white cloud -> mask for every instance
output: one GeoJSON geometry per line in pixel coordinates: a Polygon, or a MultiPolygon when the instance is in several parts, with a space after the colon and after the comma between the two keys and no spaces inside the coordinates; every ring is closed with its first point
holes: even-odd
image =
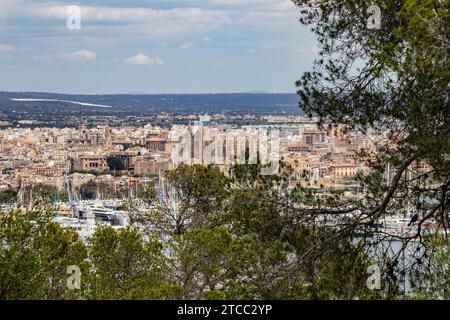
{"type": "Polygon", "coordinates": [[[238,8],[247,7],[253,7],[259,5],[276,4],[280,2],[280,0],[185,0],[185,2],[188,2],[194,4],[200,4],[198,3],[213,5],[218,6],[238,8]]]}
{"type": "Polygon", "coordinates": [[[215,67],[219,67],[223,66],[223,62],[221,61],[215,61],[217,62],[213,62],[212,66],[215,67]]]}
{"type": "Polygon", "coordinates": [[[92,60],[96,58],[96,53],[88,50],[82,50],[74,53],[74,55],[81,58],[81,59],[92,60]]]}
{"type": "Polygon", "coordinates": [[[79,51],[67,53],[61,53],[58,55],[61,59],[71,61],[87,61],[96,59],[96,53],[92,51],[86,50],[81,50],[79,51]]]}
{"type": "MultiPolygon", "coordinates": [[[[180,0],[166,0],[169,4],[164,8],[158,8],[156,3],[152,9],[153,1],[140,0],[137,5],[142,7],[123,6],[124,2],[119,6],[119,1],[100,1],[96,3],[106,5],[80,5],[81,10],[82,32],[77,34],[85,40],[96,39],[101,42],[110,41],[117,41],[120,37],[149,38],[167,41],[170,36],[177,36],[191,34],[205,35],[202,41],[207,42],[211,40],[206,34],[225,27],[250,27],[272,29],[280,25],[284,26],[288,23],[298,24],[298,10],[290,0],[184,0],[180,6],[180,0]]],[[[29,0],[0,0],[0,17],[27,19],[31,21],[37,19],[36,24],[43,20],[59,20],[62,27],[68,17],[67,9],[71,3],[67,0],[45,0],[41,1],[29,0]]],[[[47,33],[56,32],[55,29],[51,28],[47,33]]],[[[95,3],[87,0],[80,3],[95,3]]],[[[41,37],[45,37],[43,32],[41,37]]]]}
{"type": "Polygon", "coordinates": [[[196,45],[194,43],[188,42],[189,43],[184,43],[180,45],[180,49],[184,50],[188,50],[194,48],[196,45]]]}
{"type": "MultiPolygon", "coordinates": [[[[195,8],[179,8],[163,9],[124,7],[81,6],[81,14],[82,28],[97,29],[101,29],[106,36],[110,35],[115,36],[122,34],[141,36],[139,35],[158,37],[208,31],[212,29],[216,29],[231,23],[231,19],[226,11],[195,8]],[[110,25],[108,22],[114,22],[110,25]]],[[[65,21],[68,17],[67,10],[67,6],[55,5],[36,5],[35,10],[26,12],[29,15],[36,16],[40,18],[61,20],[65,21]]]]}
{"type": "Polygon", "coordinates": [[[164,64],[164,62],[161,58],[157,57],[151,57],[142,53],[140,53],[132,57],[125,59],[125,63],[127,64],[140,65],[144,65],[152,67],[156,66],[160,66],[164,64]]]}
{"type": "Polygon", "coordinates": [[[6,14],[10,13],[11,10],[14,9],[19,6],[21,1],[15,0],[4,0],[0,1],[0,14],[6,14]]]}
{"type": "MultiPolygon", "coordinates": [[[[194,1],[192,7],[179,6],[176,2],[172,8],[150,8],[147,4],[140,7],[113,6],[80,5],[83,36],[94,36],[98,38],[115,38],[123,36],[162,38],[169,36],[207,32],[231,24],[232,20],[229,13],[225,10],[205,8],[194,1]]],[[[30,20],[37,19],[37,25],[43,20],[59,20],[62,26],[69,17],[67,10],[72,3],[66,5],[61,1],[45,0],[41,1],[29,0],[0,0],[0,17],[26,19],[30,20]]]]}
{"type": "Polygon", "coordinates": [[[246,25],[257,27],[266,27],[271,28],[291,23],[298,23],[299,13],[299,8],[291,1],[285,0],[281,1],[279,0],[277,1],[267,1],[260,6],[258,6],[251,10],[248,10],[242,19],[241,22],[246,25]]]}
{"type": "MultiPolygon", "coordinates": [[[[124,21],[132,22],[143,21],[148,21],[152,19],[171,18],[175,17],[187,19],[194,18],[200,19],[205,16],[217,16],[221,12],[212,10],[207,10],[195,8],[184,8],[162,9],[143,8],[121,7],[110,7],[88,6],[80,6],[81,10],[81,18],[86,20],[123,22],[124,21]]],[[[67,6],[55,5],[57,6],[42,6],[35,12],[37,16],[59,19],[68,19],[67,6]]]]}
{"type": "Polygon", "coordinates": [[[14,49],[15,48],[11,45],[0,43],[0,54],[6,54],[11,53],[14,49]]]}

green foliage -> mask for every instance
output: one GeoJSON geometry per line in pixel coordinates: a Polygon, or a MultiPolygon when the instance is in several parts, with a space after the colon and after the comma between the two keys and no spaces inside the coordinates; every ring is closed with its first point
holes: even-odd
{"type": "Polygon", "coordinates": [[[373,126],[388,122],[395,123],[397,128],[405,132],[401,146],[398,151],[412,153],[418,158],[429,162],[448,173],[450,142],[448,138],[450,129],[446,122],[450,115],[448,96],[448,86],[450,75],[448,62],[449,46],[449,12],[450,6],[448,1],[392,0],[376,3],[381,9],[381,29],[368,29],[367,24],[370,14],[366,11],[372,3],[360,0],[337,1],[331,0],[316,2],[305,0],[292,0],[302,8],[301,22],[306,25],[311,25],[318,38],[322,51],[313,71],[304,73],[302,80],[298,81],[299,93],[302,99],[301,107],[310,115],[317,114],[323,118],[351,125],[369,125],[373,126]]]}
{"type": "Polygon", "coordinates": [[[114,195],[114,189],[110,186],[102,182],[97,182],[93,180],[91,180],[79,186],[79,191],[82,199],[94,199],[102,195],[106,197],[113,197],[114,195]]]}
{"type": "Polygon", "coordinates": [[[184,299],[210,298],[219,296],[226,297],[230,282],[234,280],[236,276],[236,269],[239,262],[239,255],[240,253],[238,241],[223,227],[213,229],[201,228],[192,230],[181,236],[177,239],[175,250],[181,273],[179,280],[184,289],[184,299]]]}
{"type": "Polygon", "coordinates": [[[68,201],[68,195],[66,191],[59,190],[54,186],[47,185],[40,183],[32,186],[33,192],[33,198],[36,205],[40,205],[45,206],[53,203],[56,195],[57,200],[61,202],[68,201]]]}
{"type": "Polygon", "coordinates": [[[109,168],[109,170],[113,171],[118,170],[123,170],[125,169],[122,162],[119,158],[113,156],[109,156],[107,159],[107,163],[109,168]]]}
{"type": "Polygon", "coordinates": [[[0,203],[5,204],[12,204],[16,202],[17,198],[17,192],[13,190],[9,189],[8,190],[2,191],[0,193],[0,203]]]}
{"type": "Polygon", "coordinates": [[[144,240],[139,230],[129,228],[117,231],[109,227],[99,229],[90,240],[89,253],[92,271],[89,277],[90,291],[90,297],[94,299],[174,299],[180,296],[181,289],[168,281],[168,268],[166,259],[162,253],[162,244],[155,240],[144,240]]]}
{"type": "MultiPolygon", "coordinates": [[[[449,92],[450,75],[449,66],[450,2],[437,0],[390,0],[374,2],[359,0],[325,0],[321,1],[293,0],[300,8],[302,24],[310,27],[317,37],[321,51],[311,71],[305,73],[297,83],[298,93],[301,99],[300,107],[310,116],[317,115],[322,123],[326,121],[349,128],[364,131],[371,129],[376,132],[384,131],[387,135],[370,150],[362,150],[361,154],[365,159],[370,172],[357,178],[364,192],[362,199],[336,202],[328,206],[334,214],[350,207],[361,212],[358,218],[340,234],[354,232],[364,220],[374,223],[392,215],[412,216],[413,212],[420,217],[417,224],[422,231],[425,224],[437,225],[441,228],[449,226],[450,166],[450,115],[449,92]],[[381,29],[369,29],[368,24],[371,14],[368,10],[370,5],[377,5],[380,9],[381,29]],[[386,171],[391,171],[387,178],[386,171]]],[[[404,270],[391,268],[389,277],[395,282],[404,270]]],[[[434,255],[435,244],[431,243],[425,248],[429,256],[434,255]]],[[[417,232],[407,238],[423,241],[421,233],[417,232]]],[[[323,203],[309,203],[317,208],[323,203]]]]}
{"type": "MultiPolygon", "coordinates": [[[[86,244],[81,243],[74,230],[64,229],[50,221],[53,212],[39,213],[35,212],[2,214],[0,228],[1,243],[0,258],[0,298],[6,299],[261,299],[369,299],[381,297],[379,292],[366,289],[367,267],[371,262],[361,245],[354,244],[351,237],[338,236],[338,230],[306,223],[296,218],[297,212],[288,205],[294,199],[283,187],[288,170],[277,177],[226,178],[212,167],[205,168],[197,167],[167,173],[178,185],[177,190],[190,190],[192,196],[183,202],[207,216],[199,226],[187,221],[182,233],[174,232],[173,228],[167,232],[157,228],[162,220],[154,220],[144,216],[131,227],[119,230],[108,227],[100,227],[86,244]],[[66,285],[68,275],[66,271],[69,265],[78,265],[82,271],[81,290],[69,290],[66,285]],[[209,188],[186,184],[187,179],[200,182],[205,175],[212,178],[208,180],[209,188]],[[222,204],[213,206],[196,205],[204,201],[214,201],[217,196],[222,204]],[[148,232],[142,233],[142,226],[148,226],[148,232]]],[[[434,256],[437,283],[428,278],[430,292],[446,292],[445,278],[448,274],[448,251],[434,256]]],[[[156,189],[148,187],[145,198],[150,204],[158,199],[156,189]]],[[[165,207],[156,207],[153,211],[165,210],[165,207]]]]}
{"type": "Polygon", "coordinates": [[[412,299],[450,299],[450,240],[443,235],[437,235],[427,240],[428,244],[434,248],[433,254],[421,260],[420,267],[419,269],[418,267],[414,274],[415,277],[413,281],[413,291],[408,297],[412,299]]]}
{"type": "Polygon", "coordinates": [[[167,173],[167,177],[169,181],[183,196],[183,207],[189,207],[190,210],[196,212],[194,224],[200,226],[208,213],[219,211],[224,199],[227,195],[227,188],[229,181],[221,171],[216,167],[211,165],[207,166],[196,165],[192,166],[182,165],[176,169],[167,173]]]}
{"type": "Polygon", "coordinates": [[[153,208],[150,212],[137,212],[132,215],[135,221],[145,221],[151,225],[155,229],[167,235],[180,235],[188,231],[193,228],[198,228],[209,224],[213,220],[217,218],[216,216],[223,211],[224,202],[229,193],[229,180],[216,166],[203,166],[197,165],[193,166],[181,165],[176,170],[166,172],[166,179],[164,183],[164,192],[167,196],[165,200],[160,199],[155,190],[151,187],[144,191],[144,201],[153,208]],[[173,203],[177,204],[175,209],[173,203]]]}
{"type": "Polygon", "coordinates": [[[87,252],[83,243],[79,240],[76,232],[69,229],[62,229],[59,225],[49,221],[52,212],[39,211],[23,213],[19,212],[0,213],[0,299],[69,299],[78,297],[79,292],[67,288],[66,283],[68,275],[67,268],[72,265],[78,265],[85,275],[87,266],[86,262],[87,252]]]}
{"type": "Polygon", "coordinates": [[[125,152],[128,149],[137,147],[141,148],[145,148],[146,147],[142,144],[125,143],[124,143],[122,145],[124,149],[125,152]]]}
{"type": "MultiPolygon", "coordinates": [[[[235,299],[277,299],[364,298],[373,297],[365,283],[367,276],[366,271],[369,260],[364,254],[360,247],[356,247],[346,238],[336,243],[331,230],[318,228],[313,230],[306,226],[295,222],[292,211],[288,204],[291,198],[285,187],[290,168],[283,168],[279,176],[261,176],[254,166],[240,165],[234,169],[232,178],[221,186],[227,191],[215,193],[221,195],[221,206],[210,207],[208,213],[209,217],[201,227],[191,226],[188,231],[174,238],[177,267],[182,270],[181,281],[185,293],[184,297],[190,299],[200,298],[235,299]]],[[[197,196],[201,198],[208,195],[213,188],[205,188],[197,196]]],[[[208,181],[208,185],[219,186],[222,178],[217,181],[208,181]]],[[[178,172],[173,170],[172,175],[178,172]]]]}

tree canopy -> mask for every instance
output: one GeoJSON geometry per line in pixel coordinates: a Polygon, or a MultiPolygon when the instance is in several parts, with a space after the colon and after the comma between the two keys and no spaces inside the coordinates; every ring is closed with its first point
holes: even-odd
{"type": "Polygon", "coordinates": [[[389,134],[371,150],[362,152],[371,170],[366,176],[360,176],[360,182],[366,193],[361,201],[338,202],[327,210],[331,214],[360,212],[342,231],[352,233],[358,228],[364,228],[366,233],[370,232],[369,225],[385,217],[401,214],[409,218],[415,212],[418,218],[416,234],[404,237],[403,241],[418,240],[429,252],[430,244],[423,241],[421,231],[426,223],[435,223],[446,232],[449,226],[450,146],[449,63],[450,5],[449,1],[393,0],[371,2],[359,0],[338,1],[334,0],[315,1],[311,0],[292,0],[300,9],[300,23],[310,27],[317,37],[320,53],[311,71],[305,73],[297,83],[302,108],[311,116],[316,115],[324,122],[342,124],[357,130],[383,130],[389,134]],[[389,166],[393,173],[387,178],[385,172],[389,166]],[[378,19],[379,24],[373,24],[373,19],[378,19]]]}

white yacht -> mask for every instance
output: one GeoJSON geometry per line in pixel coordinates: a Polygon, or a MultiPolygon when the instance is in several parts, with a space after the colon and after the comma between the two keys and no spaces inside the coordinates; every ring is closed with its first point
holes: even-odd
{"type": "Polygon", "coordinates": [[[110,206],[111,202],[108,204],[103,203],[103,201],[96,200],[94,201],[81,201],[77,204],[73,204],[69,207],[71,208],[68,214],[59,214],[53,219],[62,226],[76,230],[79,234],[81,239],[85,241],[94,234],[96,229],[100,226],[109,226],[115,229],[123,228],[129,226],[129,217],[127,212],[125,211],[118,210],[118,206],[110,206]]]}

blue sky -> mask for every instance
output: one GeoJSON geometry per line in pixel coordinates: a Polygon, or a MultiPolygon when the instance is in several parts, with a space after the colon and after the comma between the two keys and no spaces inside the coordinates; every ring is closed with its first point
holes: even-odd
{"type": "Polygon", "coordinates": [[[131,1],[117,0],[0,0],[0,91],[42,91],[49,92],[99,94],[104,93],[187,93],[264,91],[275,92],[295,92],[295,82],[303,72],[311,69],[312,63],[317,54],[317,46],[313,34],[298,23],[298,10],[289,0],[135,0],[131,1]],[[69,30],[66,25],[69,14],[67,10],[70,5],[77,5],[81,10],[81,29],[69,30]]]}

